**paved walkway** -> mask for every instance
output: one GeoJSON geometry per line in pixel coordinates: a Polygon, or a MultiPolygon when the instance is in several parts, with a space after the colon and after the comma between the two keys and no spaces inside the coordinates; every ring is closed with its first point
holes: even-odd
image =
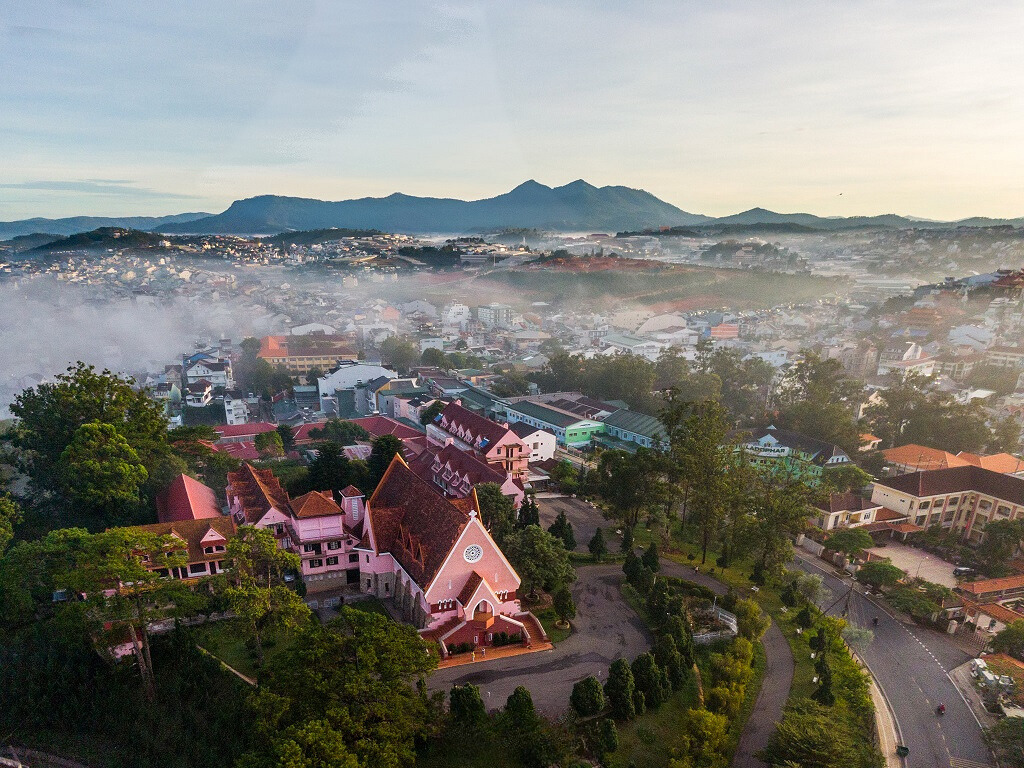
{"type": "MultiPolygon", "coordinates": [[[[756,753],[765,747],[782,716],[793,680],[795,665],[789,644],[779,627],[773,622],[761,640],[766,655],[766,666],[759,693],[739,741],[732,764],[736,768],[762,768],[767,765],[756,757],[756,753]]],[[[714,578],[677,563],[662,559],[662,572],[667,575],[682,578],[702,585],[721,595],[726,593],[727,587],[714,578]]]]}

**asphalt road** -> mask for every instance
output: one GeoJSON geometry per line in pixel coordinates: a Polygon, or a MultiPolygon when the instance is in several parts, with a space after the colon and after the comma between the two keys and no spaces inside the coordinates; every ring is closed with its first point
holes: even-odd
{"type": "MultiPolygon", "coordinates": [[[[572,526],[576,545],[575,552],[587,552],[589,543],[599,525],[607,530],[611,524],[603,518],[602,513],[587,502],[576,498],[564,497],[541,497],[537,499],[541,526],[546,530],[554,521],[559,512],[564,511],[568,520],[572,526]]],[[[605,536],[609,550],[618,550],[612,536],[605,536]]]]}
{"type": "Polygon", "coordinates": [[[437,670],[429,679],[429,688],[448,691],[453,684],[471,683],[480,687],[485,704],[489,710],[503,707],[508,697],[517,686],[523,685],[530,690],[537,709],[547,715],[558,716],[567,708],[573,684],[590,675],[595,675],[604,683],[610,663],[619,658],[632,659],[650,649],[652,640],[644,624],[621,595],[622,570],[620,563],[588,566],[577,569],[578,578],[572,589],[577,611],[573,634],[551,650],[437,670]]]}
{"type": "Polygon", "coordinates": [[[855,626],[873,629],[875,635],[872,644],[858,653],[870,669],[889,702],[895,715],[901,740],[911,750],[905,764],[910,768],[968,768],[992,764],[992,757],[982,738],[982,729],[947,673],[970,658],[941,633],[901,621],[870,601],[852,579],[841,579],[823,563],[820,567],[815,559],[798,555],[796,564],[805,571],[822,575],[826,587],[832,594],[821,601],[823,609],[838,601],[829,614],[839,616],[846,604],[845,596],[849,591],[849,622],[855,626]],[[941,718],[934,713],[939,703],[946,704],[946,713],[941,718]],[[872,627],[872,618],[879,617],[878,627],[872,627]]]}

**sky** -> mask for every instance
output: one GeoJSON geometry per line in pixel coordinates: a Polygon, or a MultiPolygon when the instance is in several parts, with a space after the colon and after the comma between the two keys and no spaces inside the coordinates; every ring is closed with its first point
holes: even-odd
{"type": "Polygon", "coordinates": [[[474,3],[297,1],[0,0],[0,220],[77,215],[145,215],[224,210],[232,200],[265,193],[334,199],[402,193],[474,199],[500,194],[529,178],[554,186],[576,180],[643,188],[689,212],[721,216],[754,207],[828,215],[903,214],[944,220],[970,216],[1024,216],[1024,5],[1018,0],[861,2],[857,0],[685,1],[662,2],[530,0],[474,3]]]}

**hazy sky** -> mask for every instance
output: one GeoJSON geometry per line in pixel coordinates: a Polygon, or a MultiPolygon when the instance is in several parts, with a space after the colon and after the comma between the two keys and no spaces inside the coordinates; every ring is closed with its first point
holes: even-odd
{"type": "Polygon", "coordinates": [[[553,0],[438,4],[397,0],[294,2],[0,0],[0,220],[35,216],[151,214],[222,209],[235,198],[271,193],[335,199],[402,192],[469,198],[497,195],[530,177],[553,186],[575,180],[641,187],[688,211],[721,216],[755,206],[836,215],[892,212],[937,218],[1024,215],[1024,1],[772,1],[564,2],[553,0]]]}

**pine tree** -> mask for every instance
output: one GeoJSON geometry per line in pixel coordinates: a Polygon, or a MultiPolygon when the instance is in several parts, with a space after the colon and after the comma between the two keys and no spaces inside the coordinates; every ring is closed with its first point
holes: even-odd
{"type": "Polygon", "coordinates": [[[597,562],[600,562],[605,554],[607,554],[607,547],[602,529],[598,527],[594,535],[591,539],[588,545],[588,549],[597,562]]]}
{"type": "Polygon", "coordinates": [[[652,541],[642,557],[642,561],[645,567],[654,573],[657,573],[660,569],[659,557],[656,545],[656,543],[652,541]]]}
{"type": "Polygon", "coordinates": [[[608,679],[605,685],[605,693],[611,706],[612,716],[620,720],[629,720],[634,718],[636,714],[634,699],[635,687],[633,675],[629,664],[623,659],[618,659],[610,666],[608,679]]]}

